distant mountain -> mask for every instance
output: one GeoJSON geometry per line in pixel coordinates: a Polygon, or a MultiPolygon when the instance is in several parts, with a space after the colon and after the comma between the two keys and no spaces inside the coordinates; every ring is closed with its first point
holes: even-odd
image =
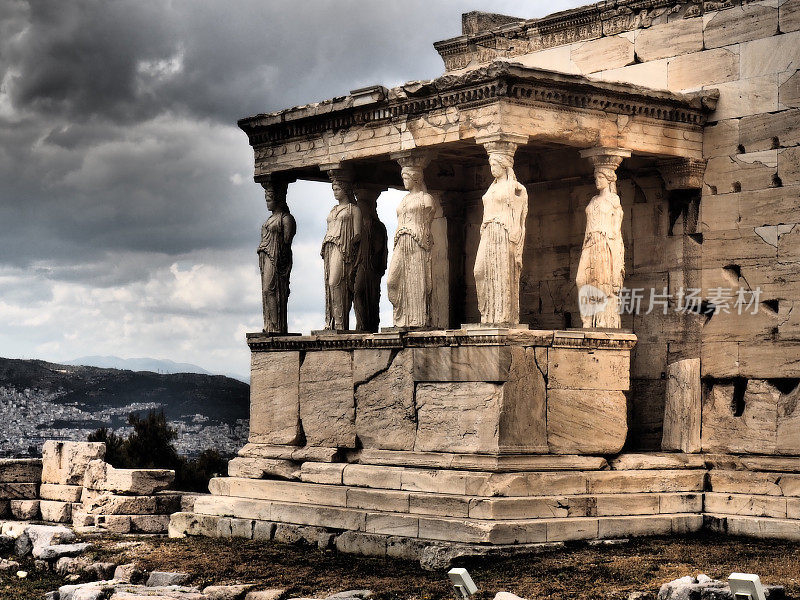
{"type": "MultiPolygon", "coordinates": [[[[193,373],[212,375],[209,371],[197,365],[177,362],[167,359],[157,359],[144,357],[127,359],[114,356],[86,356],[63,362],[64,365],[88,366],[136,371],[149,371],[164,374],[193,373]]],[[[247,378],[243,375],[224,373],[225,376],[247,382],[247,378]]]]}
{"type": "Polygon", "coordinates": [[[230,451],[243,444],[247,434],[247,420],[249,416],[249,386],[241,381],[224,376],[193,373],[160,374],[152,371],[138,371],[48,363],[44,361],[0,358],[0,453],[18,454],[30,446],[37,447],[47,438],[82,439],[90,432],[102,426],[121,431],[127,426],[127,417],[130,412],[145,413],[149,410],[162,410],[179,433],[178,447],[185,453],[192,454],[209,447],[230,451]]]}

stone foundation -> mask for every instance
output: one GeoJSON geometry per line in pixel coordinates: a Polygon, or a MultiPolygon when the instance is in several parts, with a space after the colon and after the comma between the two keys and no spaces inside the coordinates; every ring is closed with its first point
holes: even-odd
{"type": "Polygon", "coordinates": [[[488,329],[472,329],[380,334],[343,334],[280,337],[252,334],[247,337],[252,351],[250,443],[301,447],[479,454],[613,454],[621,451],[627,436],[626,392],[630,385],[630,352],[637,339],[632,334],[595,331],[556,331],[488,329]]]}

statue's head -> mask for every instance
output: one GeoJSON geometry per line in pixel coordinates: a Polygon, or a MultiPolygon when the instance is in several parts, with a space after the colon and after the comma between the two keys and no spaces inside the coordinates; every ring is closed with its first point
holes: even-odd
{"type": "Polygon", "coordinates": [[[600,167],[595,169],[595,183],[598,190],[601,191],[605,189],[611,189],[611,192],[615,190],[617,178],[615,170],[611,168],[600,167]]]}
{"type": "Polygon", "coordinates": [[[354,202],[355,200],[353,192],[353,179],[351,171],[341,168],[328,171],[329,177],[331,181],[332,190],[335,198],[339,204],[354,202]]]}
{"type": "Polygon", "coordinates": [[[266,183],[261,183],[265,191],[265,198],[268,210],[273,212],[281,208],[286,206],[287,193],[288,189],[288,181],[277,181],[273,180],[266,183]]]}
{"type": "Polygon", "coordinates": [[[424,183],[423,170],[422,166],[416,165],[409,165],[407,166],[403,166],[401,170],[401,177],[406,190],[410,191],[424,187],[424,183]]]}
{"type": "Polygon", "coordinates": [[[361,208],[370,212],[375,212],[377,208],[377,200],[382,190],[382,189],[376,186],[369,186],[363,185],[353,189],[358,203],[361,208]]]}
{"type": "Polygon", "coordinates": [[[509,176],[509,171],[513,171],[513,167],[514,163],[512,154],[497,152],[491,152],[489,156],[489,163],[492,176],[497,179],[509,176]]]}

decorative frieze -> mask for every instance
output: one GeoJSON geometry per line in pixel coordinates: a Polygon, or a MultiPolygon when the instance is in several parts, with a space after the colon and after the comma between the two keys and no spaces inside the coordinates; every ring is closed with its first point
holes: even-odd
{"type": "Polygon", "coordinates": [[[447,71],[454,71],[481,64],[499,57],[508,58],[562,45],[615,35],[623,32],[652,27],[654,23],[683,18],[687,19],[701,16],[705,13],[733,7],[737,0],[708,1],[696,0],[621,0],[617,2],[603,2],[551,15],[540,19],[522,20],[502,24],[490,29],[484,27],[478,31],[465,28],[464,35],[434,43],[435,48],[442,58],[447,71]],[[488,47],[496,50],[493,54],[485,52],[488,47]]]}

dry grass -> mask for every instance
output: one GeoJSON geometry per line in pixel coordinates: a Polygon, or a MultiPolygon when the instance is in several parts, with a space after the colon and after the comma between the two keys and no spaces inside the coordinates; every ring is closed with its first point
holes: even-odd
{"type": "MultiPolygon", "coordinates": [[[[466,560],[461,563],[469,569],[480,589],[478,600],[491,599],[497,591],[508,591],[529,599],[544,598],[577,600],[626,598],[631,591],[657,591],[662,583],[689,574],[705,573],[716,578],[724,578],[733,571],[756,572],[765,583],[785,585],[791,597],[800,594],[800,544],[777,541],[762,541],[710,535],[699,535],[687,538],[655,538],[635,540],[623,545],[594,547],[578,544],[542,555],[515,558],[466,560]]],[[[147,570],[187,571],[194,574],[194,584],[202,586],[214,583],[252,582],[263,588],[286,587],[290,596],[319,597],[347,589],[373,589],[380,600],[454,598],[444,572],[433,573],[422,570],[416,562],[357,557],[304,547],[239,540],[136,538],[104,538],[97,540],[97,559],[121,562],[134,561],[147,570]]],[[[32,565],[24,564],[31,571],[27,580],[20,581],[11,573],[0,576],[0,597],[4,600],[38,600],[64,582],[50,573],[33,572],[32,565]]]]}

